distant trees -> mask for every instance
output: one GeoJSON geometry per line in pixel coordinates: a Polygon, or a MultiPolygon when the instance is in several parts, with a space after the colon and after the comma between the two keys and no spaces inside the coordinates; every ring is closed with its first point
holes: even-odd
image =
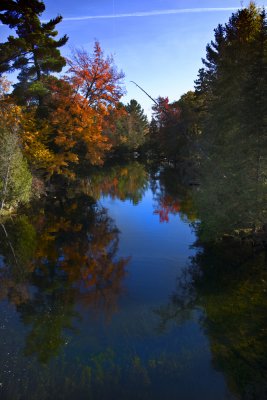
{"type": "Polygon", "coordinates": [[[170,103],[168,98],[159,97],[157,100],[157,105],[152,106],[153,112],[153,116],[150,127],[150,137],[152,153],[156,154],[162,158],[166,158],[176,166],[180,165],[188,168],[194,157],[199,130],[198,121],[198,100],[194,92],[188,92],[181,97],[177,102],[170,103]]]}
{"type": "Polygon", "coordinates": [[[136,100],[132,99],[126,106],[125,108],[128,114],[127,123],[128,142],[128,146],[133,149],[136,150],[142,146],[145,142],[147,137],[148,131],[148,121],[147,117],[144,113],[144,111],[141,106],[136,100]]]}
{"type": "Polygon", "coordinates": [[[136,100],[132,99],[129,103],[125,105],[119,102],[115,109],[111,110],[109,115],[107,117],[104,132],[112,146],[112,150],[111,155],[121,158],[131,157],[134,153],[139,152],[140,154],[148,140],[149,126],[148,120],[140,104],[136,100]]]}
{"type": "Polygon", "coordinates": [[[149,127],[148,120],[140,104],[136,100],[132,99],[127,105],[119,104],[116,110],[113,111],[107,119],[106,134],[111,142],[114,150],[119,156],[125,156],[137,151],[140,151],[148,139],[149,127]]]}

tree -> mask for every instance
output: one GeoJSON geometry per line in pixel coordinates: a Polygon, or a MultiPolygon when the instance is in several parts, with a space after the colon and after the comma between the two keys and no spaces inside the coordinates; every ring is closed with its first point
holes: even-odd
{"type": "Polygon", "coordinates": [[[111,57],[104,58],[100,45],[97,41],[92,55],[83,50],[76,50],[73,54],[73,59],[68,61],[70,75],[60,80],[50,79],[50,87],[51,95],[47,98],[45,103],[49,110],[47,121],[48,125],[47,134],[47,146],[54,156],[49,167],[50,173],[66,173],[70,164],[87,161],[92,164],[100,164],[104,162],[105,153],[111,148],[111,144],[104,133],[104,129],[111,111],[115,110],[124,91],[120,83],[124,75],[116,70],[111,57]]]}
{"type": "Polygon", "coordinates": [[[126,110],[128,113],[128,144],[131,149],[136,150],[142,146],[145,142],[148,134],[148,122],[147,117],[144,113],[144,111],[141,106],[136,100],[132,99],[126,106],[126,110]]]}
{"type": "Polygon", "coordinates": [[[46,118],[39,118],[34,106],[27,109],[23,116],[22,142],[25,154],[35,168],[41,169],[49,178],[55,174],[65,175],[71,177],[75,175],[76,164],[102,164],[106,153],[112,146],[104,132],[104,128],[108,122],[111,111],[116,109],[120,97],[124,90],[120,87],[122,74],[117,72],[110,58],[105,59],[99,44],[97,42],[93,56],[83,51],[77,51],[74,55],[74,60],[70,62],[70,76],[66,76],[60,79],[51,76],[45,81],[49,94],[42,98],[42,105],[46,110],[46,118]]]}
{"type": "Polygon", "coordinates": [[[19,203],[25,203],[29,201],[31,192],[31,183],[32,179],[25,159],[24,159],[18,144],[18,138],[3,127],[0,127],[0,146],[1,150],[0,157],[0,184],[1,198],[0,211],[6,207],[10,208],[15,206],[19,203]]]}
{"type": "Polygon", "coordinates": [[[127,153],[137,151],[144,145],[147,140],[149,129],[148,120],[141,106],[136,100],[132,99],[127,105],[119,104],[119,107],[111,112],[107,119],[105,133],[109,138],[115,151],[121,156],[125,155],[127,153]]]}
{"type": "Polygon", "coordinates": [[[266,126],[267,60],[266,56],[267,48],[267,34],[265,10],[257,9],[254,3],[250,3],[249,7],[235,12],[225,26],[219,25],[215,31],[215,39],[208,45],[204,68],[200,70],[199,77],[196,83],[197,94],[202,105],[201,116],[202,133],[200,139],[203,152],[200,156],[201,160],[200,176],[201,183],[197,198],[200,219],[202,219],[202,232],[208,232],[213,237],[219,237],[223,232],[228,233],[242,229],[250,228],[255,231],[262,229],[267,217],[266,208],[267,145],[266,138],[266,126]],[[212,208],[215,212],[211,213],[212,208]]]}
{"type": "Polygon", "coordinates": [[[87,101],[81,94],[77,93],[77,87],[70,84],[65,80],[61,80],[55,82],[51,90],[53,92],[50,105],[51,109],[47,120],[48,124],[47,135],[48,133],[48,147],[54,155],[54,159],[49,168],[51,174],[56,173],[66,173],[68,168],[74,163],[78,163],[82,164],[86,161],[91,164],[103,164],[105,153],[109,150],[111,146],[107,138],[103,133],[104,118],[106,114],[106,110],[97,110],[89,105],[87,101]]]}
{"type": "Polygon", "coordinates": [[[114,64],[113,58],[109,56],[105,58],[99,42],[95,41],[93,54],[89,54],[85,49],[77,49],[73,51],[72,58],[68,60],[70,78],[68,80],[78,93],[80,93],[90,107],[103,113],[110,107],[115,107],[124,93],[122,85],[122,80],[124,77],[124,73],[118,71],[114,64]]]}
{"type": "Polygon", "coordinates": [[[28,202],[31,194],[31,183],[32,179],[25,159],[23,156],[19,143],[20,124],[21,112],[20,108],[12,103],[6,93],[9,87],[8,83],[4,78],[0,78],[0,161],[0,211],[6,208],[14,207],[20,203],[28,202]]]}
{"type": "Polygon", "coordinates": [[[46,85],[46,77],[52,72],[60,72],[66,63],[58,48],[66,44],[68,37],[65,35],[61,38],[57,40],[54,39],[57,34],[55,27],[62,19],[61,15],[47,22],[41,22],[39,18],[45,9],[44,3],[39,0],[2,0],[0,7],[0,21],[4,24],[15,30],[17,37],[9,36],[6,42],[0,44],[0,73],[11,72],[19,69],[18,82],[14,86],[14,93],[21,103],[29,101],[37,102],[41,104],[43,96],[48,92],[46,85]]]}
{"type": "MultiPolygon", "coordinates": [[[[173,131],[177,122],[178,115],[174,116],[175,112],[174,113],[170,104],[168,97],[163,97],[159,96],[156,101],[157,104],[152,106],[153,113],[152,116],[152,120],[150,126],[150,147],[153,153],[153,158],[164,158],[169,156],[168,151],[168,146],[166,142],[169,141],[169,136],[173,137],[173,131]]],[[[171,150],[174,150],[173,146],[171,150]]]]}
{"type": "Polygon", "coordinates": [[[150,128],[151,136],[151,145],[155,152],[166,158],[177,167],[178,165],[192,175],[192,164],[195,158],[195,142],[197,142],[197,136],[199,132],[198,122],[197,99],[194,92],[189,92],[185,94],[177,101],[170,103],[168,98],[159,97],[157,100],[157,105],[152,106],[153,112],[153,117],[150,128]]]}

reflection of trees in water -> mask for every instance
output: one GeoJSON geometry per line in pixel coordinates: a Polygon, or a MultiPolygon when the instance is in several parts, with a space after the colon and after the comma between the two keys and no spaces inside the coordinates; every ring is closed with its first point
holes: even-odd
{"type": "MultiPolygon", "coordinates": [[[[267,220],[266,198],[267,200],[266,181],[257,179],[254,174],[253,164],[247,165],[246,154],[243,154],[243,159],[239,161],[243,168],[237,168],[236,155],[234,149],[226,154],[218,156],[214,162],[207,162],[203,168],[202,173],[201,184],[198,191],[195,192],[194,199],[200,221],[199,234],[201,240],[206,241],[214,240],[225,234],[231,234],[237,236],[246,236],[248,232],[251,234],[260,232],[267,220]]],[[[238,147],[238,143],[234,144],[238,147]]]]}
{"type": "Polygon", "coordinates": [[[159,219],[161,223],[165,222],[169,222],[170,216],[180,214],[181,218],[187,221],[194,221],[196,218],[195,211],[192,202],[192,189],[188,186],[181,184],[179,177],[179,171],[173,168],[169,168],[165,167],[155,173],[151,172],[151,188],[153,193],[154,207],[155,209],[154,214],[159,215],[159,219]]]}
{"type": "Polygon", "coordinates": [[[116,258],[119,241],[119,232],[113,221],[108,215],[106,210],[93,203],[91,198],[81,194],[72,199],[64,198],[60,201],[50,199],[38,215],[32,218],[23,216],[13,220],[6,221],[5,226],[13,248],[12,252],[4,234],[1,234],[2,251],[5,263],[1,269],[1,298],[7,298],[16,305],[24,323],[31,326],[26,342],[25,354],[36,354],[39,360],[45,362],[57,354],[61,346],[65,344],[68,340],[67,330],[72,329],[73,318],[78,316],[74,311],[74,305],[77,301],[105,312],[106,316],[110,317],[117,307],[117,299],[122,289],[122,281],[125,275],[125,269],[128,259],[116,258]]]}
{"type": "Polygon", "coordinates": [[[247,246],[241,246],[222,242],[217,244],[207,245],[192,258],[191,266],[178,281],[176,292],[172,296],[169,304],[156,311],[160,317],[161,328],[164,328],[171,320],[179,323],[189,316],[196,309],[202,310],[200,321],[202,326],[210,341],[214,366],[224,373],[227,379],[230,389],[242,399],[265,399],[267,395],[267,346],[266,342],[267,320],[267,269],[266,254],[251,255],[251,248],[247,246]]]}
{"type": "Polygon", "coordinates": [[[96,199],[98,199],[102,196],[110,196],[114,199],[118,199],[122,201],[131,200],[134,204],[138,204],[141,200],[148,186],[148,174],[144,166],[136,161],[125,165],[117,165],[97,170],[89,177],[82,180],[82,184],[84,192],[96,199]]]}
{"type": "Polygon", "coordinates": [[[28,284],[28,278],[33,269],[31,261],[34,256],[37,238],[35,229],[28,219],[28,217],[23,215],[18,217],[15,219],[9,219],[6,221],[2,221],[0,228],[0,242],[1,252],[4,257],[4,262],[0,270],[0,299],[8,298],[11,303],[17,305],[28,300],[30,296],[28,284]]]}
{"type": "Polygon", "coordinates": [[[266,342],[267,320],[267,287],[266,256],[263,251],[266,244],[266,189],[264,179],[254,179],[254,170],[247,162],[246,169],[236,170],[236,156],[229,151],[212,164],[207,161],[203,167],[200,186],[189,188],[179,184],[179,172],[172,169],[165,168],[156,173],[152,183],[156,211],[162,221],[168,221],[170,215],[180,214],[181,218],[194,223],[198,239],[198,251],[177,281],[177,290],[172,295],[169,303],[159,308],[156,312],[160,319],[160,329],[164,332],[170,322],[180,324],[189,319],[201,314],[200,321],[210,340],[214,365],[226,375],[230,389],[242,399],[265,399],[267,395],[267,349],[266,342]]]}

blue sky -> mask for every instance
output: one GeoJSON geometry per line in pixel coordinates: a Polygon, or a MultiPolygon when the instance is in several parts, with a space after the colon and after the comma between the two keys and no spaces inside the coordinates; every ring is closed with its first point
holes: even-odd
{"type": "MultiPolygon", "coordinates": [[[[227,22],[234,8],[241,7],[241,1],[237,0],[112,0],[45,0],[46,8],[43,18],[47,19],[60,14],[65,18],[58,28],[60,34],[68,33],[69,41],[62,51],[64,55],[70,55],[70,47],[83,47],[91,52],[95,39],[99,40],[105,54],[113,54],[116,66],[124,71],[127,94],[122,100],[127,103],[132,97],[140,102],[146,113],[150,115],[152,102],[129,81],[134,80],[141,86],[153,97],[168,96],[171,101],[177,100],[181,95],[189,90],[193,89],[198,70],[202,66],[201,57],[205,57],[205,45],[212,40],[214,28],[220,23],[227,22]]],[[[7,34],[7,27],[1,27],[0,36],[7,34]]],[[[267,4],[266,0],[256,3],[260,6],[267,4]]],[[[249,3],[244,0],[244,6],[249,3]]]]}

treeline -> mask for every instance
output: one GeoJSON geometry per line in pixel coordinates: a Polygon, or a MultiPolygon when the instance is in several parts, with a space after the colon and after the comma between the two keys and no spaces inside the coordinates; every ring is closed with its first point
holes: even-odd
{"type": "Polygon", "coordinates": [[[0,7],[0,22],[15,31],[15,35],[10,35],[5,42],[0,44],[0,140],[1,144],[0,189],[1,210],[14,208],[18,203],[28,201],[33,187],[36,196],[40,194],[45,184],[56,176],[72,179],[78,170],[89,165],[102,165],[108,156],[136,151],[143,143],[148,132],[148,122],[140,105],[134,100],[125,106],[119,101],[125,92],[123,84],[124,74],[116,68],[112,57],[105,57],[99,43],[95,43],[92,55],[81,48],[74,50],[70,59],[63,58],[59,49],[69,41],[67,36],[57,39],[56,28],[63,18],[59,16],[47,22],[41,22],[40,18],[45,9],[44,3],[39,0],[2,0],[0,7]],[[18,70],[17,82],[10,93],[10,85],[4,74],[18,70]],[[60,77],[53,75],[59,73],[66,67],[64,76],[60,77]]]}
{"type": "Polygon", "coordinates": [[[253,2],[248,7],[234,13],[227,24],[217,26],[213,41],[206,47],[206,57],[203,61],[204,66],[199,72],[195,85],[195,91],[186,93],[176,102],[170,104],[166,98],[158,98],[158,106],[154,106],[154,116],[150,126],[152,159],[156,154],[178,168],[189,183],[198,184],[198,189],[195,194],[195,203],[199,220],[199,235],[202,240],[214,239],[224,234],[235,234],[240,238],[256,232],[266,233],[267,213],[266,203],[267,197],[267,136],[266,132],[267,118],[267,38],[266,13],[264,9],[258,9],[253,2]]]}
{"type": "Polygon", "coordinates": [[[136,99],[125,105],[120,102],[125,90],[123,84],[124,74],[117,69],[112,58],[104,55],[100,45],[97,41],[91,54],[82,49],[73,50],[71,58],[65,59],[60,53],[60,48],[67,43],[68,36],[57,39],[56,28],[63,18],[59,16],[47,22],[41,22],[40,18],[46,7],[41,0],[2,0],[0,7],[0,21],[15,32],[0,47],[0,207],[2,212],[16,207],[19,203],[27,202],[32,194],[38,196],[45,191],[47,184],[56,181],[61,183],[73,179],[82,171],[87,171],[92,165],[101,166],[108,160],[142,153],[149,160],[156,163],[164,161],[177,168],[184,182],[198,185],[195,201],[201,226],[202,237],[213,237],[239,230],[250,229],[254,231],[264,228],[266,219],[266,106],[266,73],[267,53],[266,14],[264,9],[258,9],[254,3],[234,13],[227,24],[216,27],[213,41],[207,45],[206,56],[195,83],[195,90],[185,94],[177,101],[170,104],[167,98],[159,97],[153,109],[153,117],[150,124],[136,99]],[[18,70],[17,82],[11,92],[5,74],[18,70]],[[64,67],[64,75],[58,76],[64,67]]]}

